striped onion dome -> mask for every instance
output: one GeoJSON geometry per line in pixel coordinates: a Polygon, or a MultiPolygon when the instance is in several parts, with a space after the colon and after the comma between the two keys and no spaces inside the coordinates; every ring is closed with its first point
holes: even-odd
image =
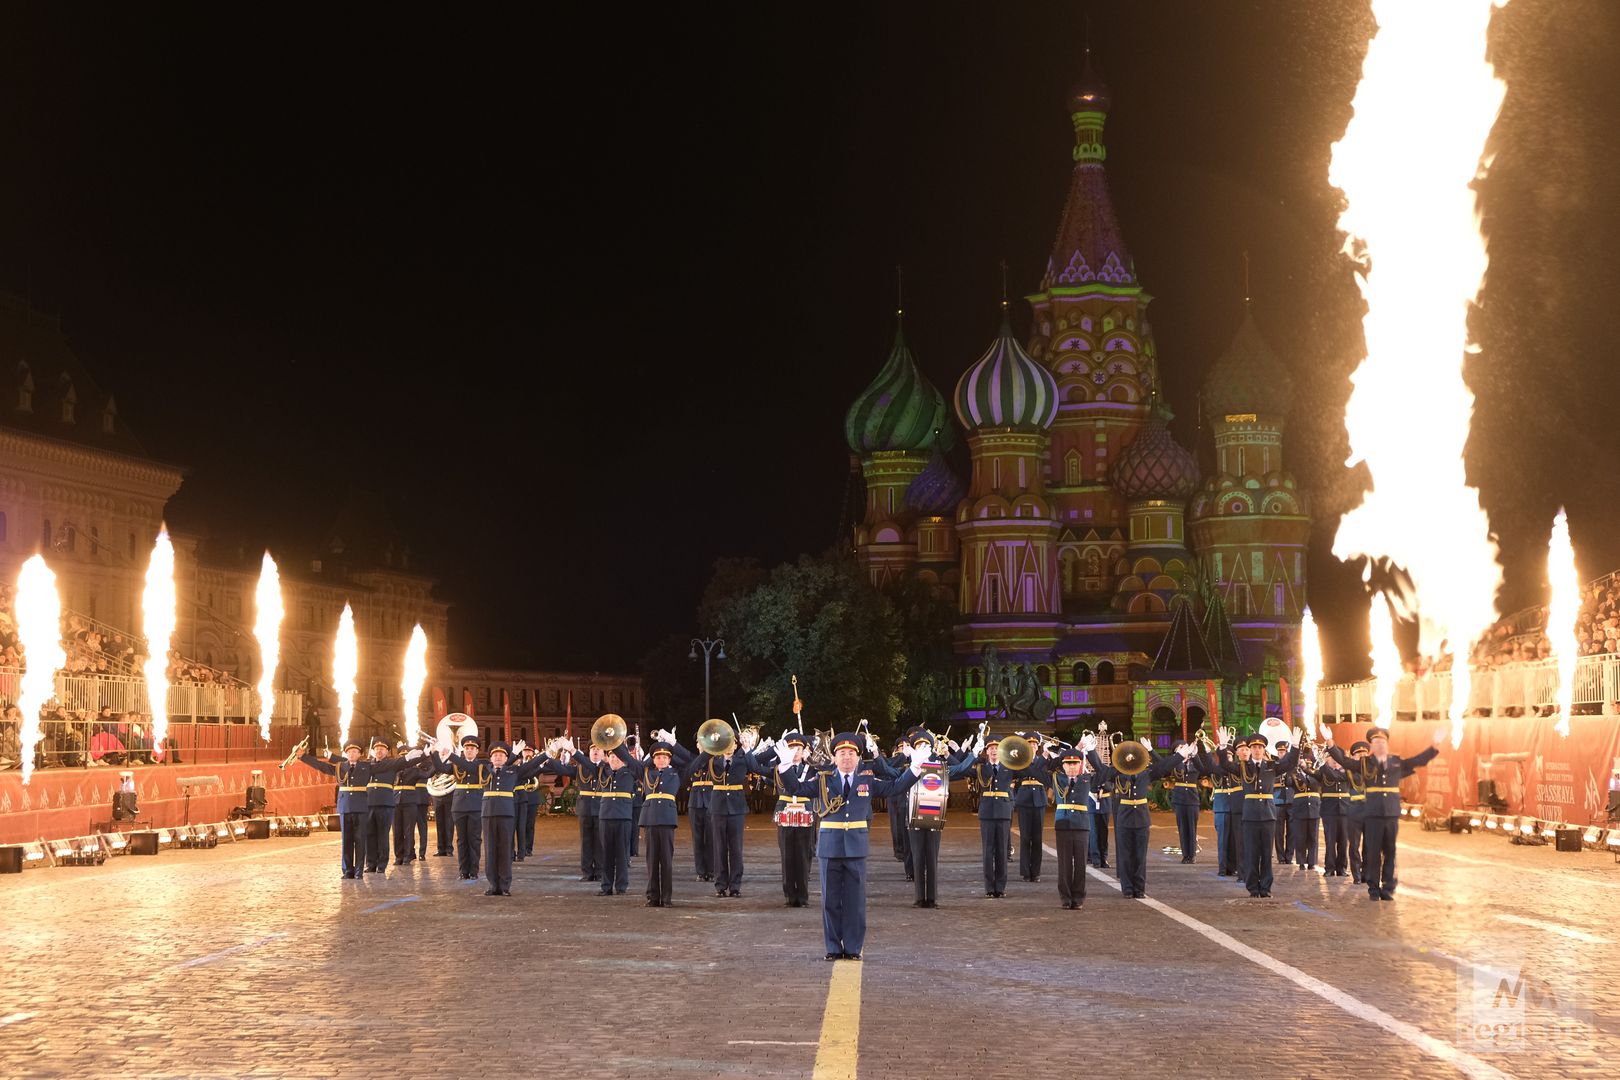
{"type": "Polygon", "coordinates": [[[1157,411],[1115,462],[1111,474],[1112,486],[1128,499],[1139,500],[1158,499],[1184,502],[1196,490],[1199,477],[1195,456],[1175,440],[1166,423],[1168,417],[1163,411],[1157,411]]]}
{"type": "Polygon", "coordinates": [[[1000,332],[987,350],[961,377],[955,391],[955,409],[960,422],[970,430],[982,428],[1019,428],[1045,431],[1055,419],[1058,405],[1058,391],[1054,378],[1044,366],[1030,357],[1014,338],[1010,323],[1004,314],[1000,332]]]}
{"type": "Polygon", "coordinates": [[[906,496],[906,503],[912,509],[925,516],[950,516],[967,493],[964,485],[951,468],[941,448],[936,446],[925,469],[910,482],[906,496]]]}
{"type": "Polygon", "coordinates": [[[902,328],[897,325],[893,347],[886,362],[874,380],[859,395],[848,411],[845,423],[846,441],[852,452],[863,456],[882,451],[925,451],[941,443],[946,423],[944,398],[921,372],[904,340],[902,328]]]}

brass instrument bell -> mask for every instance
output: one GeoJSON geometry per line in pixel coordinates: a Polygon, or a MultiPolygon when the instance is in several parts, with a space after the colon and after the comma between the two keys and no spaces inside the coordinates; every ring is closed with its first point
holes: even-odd
{"type": "Polygon", "coordinates": [[[1035,758],[1035,744],[1024,736],[1015,734],[1005,738],[998,743],[998,755],[999,763],[1012,770],[1017,771],[1027,768],[1035,758]]]}
{"type": "Polygon", "coordinates": [[[598,718],[592,725],[590,736],[591,744],[605,753],[614,751],[624,744],[628,731],[628,727],[624,719],[616,714],[608,713],[598,718]]]}
{"type": "Polygon", "coordinates": [[[1141,742],[1134,740],[1122,740],[1113,750],[1111,756],[1111,765],[1118,773],[1129,776],[1135,776],[1146,770],[1150,764],[1151,754],[1141,742]]]}
{"type": "Polygon", "coordinates": [[[737,735],[732,726],[722,719],[709,719],[699,726],[696,736],[696,743],[699,750],[713,756],[723,756],[732,752],[736,745],[737,735]]]}

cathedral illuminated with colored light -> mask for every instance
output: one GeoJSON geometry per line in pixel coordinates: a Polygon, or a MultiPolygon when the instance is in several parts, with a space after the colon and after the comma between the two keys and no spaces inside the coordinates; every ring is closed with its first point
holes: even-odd
{"type": "Polygon", "coordinates": [[[1283,459],[1283,438],[1291,394],[1288,370],[1265,343],[1246,309],[1234,340],[1209,373],[1201,399],[1214,433],[1214,473],[1201,479],[1197,457],[1174,438],[1144,292],[1112,207],[1104,164],[1109,94],[1088,65],[1066,101],[1075,131],[1072,180],[1040,291],[1026,297],[1034,315],[1027,340],[1021,343],[1006,312],[989,346],[961,375],[949,400],[924,377],[899,330],[884,366],[848,410],[844,433],[867,489],[862,519],[853,530],[856,555],[879,589],[914,577],[956,601],[955,662],[956,712],[941,720],[975,721],[985,715],[987,647],[999,665],[1027,665],[1053,706],[1049,723],[1058,730],[1107,724],[1166,742],[1217,709],[1220,722],[1252,726],[1294,671],[1305,586],[1309,509],[1283,459]],[[965,481],[953,468],[949,455],[963,434],[971,462],[965,481]]]}

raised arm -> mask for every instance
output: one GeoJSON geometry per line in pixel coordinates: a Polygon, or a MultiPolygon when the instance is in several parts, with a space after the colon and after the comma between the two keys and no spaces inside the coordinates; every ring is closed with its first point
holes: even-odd
{"type": "Polygon", "coordinates": [[[337,769],[335,764],[324,761],[312,754],[307,753],[300,755],[299,760],[308,766],[329,775],[336,775],[337,769]]]}
{"type": "Polygon", "coordinates": [[[1333,743],[1328,743],[1325,748],[1327,754],[1343,769],[1349,769],[1351,760],[1349,757],[1340,747],[1333,743]]]}
{"type": "Polygon", "coordinates": [[[1401,760],[1401,775],[1403,779],[1412,774],[1415,770],[1424,766],[1437,756],[1439,752],[1439,746],[1431,746],[1412,757],[1401,760]]]}
{"type": "Polygon", "coordinates": [[[1299,762],[1301,746],[1295,745],[1277,762],[1276,768],[1279,775],[1294,772],[1299,762]]]}
{"type": "Polygon", "coordinates": [[[1093,772],[1105,782],[1112,782],[1118,775],[1117,771],[1109,764],[1104,763],[1097,750],[1093,749],[1087,752],[1087,760],[1093,772]]]}
{"type": "Polygon", "coordinates": [[[1170,774],[1183,760],[1179,754],[1172,753],[1163,755],[1153,755],[1148,772],[1149,779],[1154,781],[1162,779],[1170,774]]]}

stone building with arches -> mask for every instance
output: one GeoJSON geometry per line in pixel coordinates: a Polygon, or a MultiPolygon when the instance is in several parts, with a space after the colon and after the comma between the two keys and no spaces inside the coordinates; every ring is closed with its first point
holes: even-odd
{"type": "Polygon", "coordinates": [[[1006,302],[990,345],[961,374],[948,400],[923,374],[898,327],[889,358],[847,412],[844,435],[867,491],[852,547],[877,588],[913,577],[956,604],[957,720],[972,721],[985,714],[983,650],[992,645],[1006,662],[1029,663],[1054,704],[1053,725],[1063,731],[1105,719],[1113,726],[1156,727],[1136,684],[1146,684],[1181,603],[1218,676],[1216,708],[1238,719],[1257,710],[1260,686],[1291,671],[1303,606],[1309,507],[1283,462],[1283,436],[1290,397],[1288,371],[1260,335],[1246,306],[1234,342],[1211,370],[1201,396],[1214,433],[1214,469],[1203,477],[1195,455],[1175,439],[1145,292],[1113,208],[1104,164],[1110,95],[1088,61],[1066,102],[1075,133],[1072,176],[1054,244],[1038,290],[1026,296],[1030,329],[1019,336],[1006,302]]]}

